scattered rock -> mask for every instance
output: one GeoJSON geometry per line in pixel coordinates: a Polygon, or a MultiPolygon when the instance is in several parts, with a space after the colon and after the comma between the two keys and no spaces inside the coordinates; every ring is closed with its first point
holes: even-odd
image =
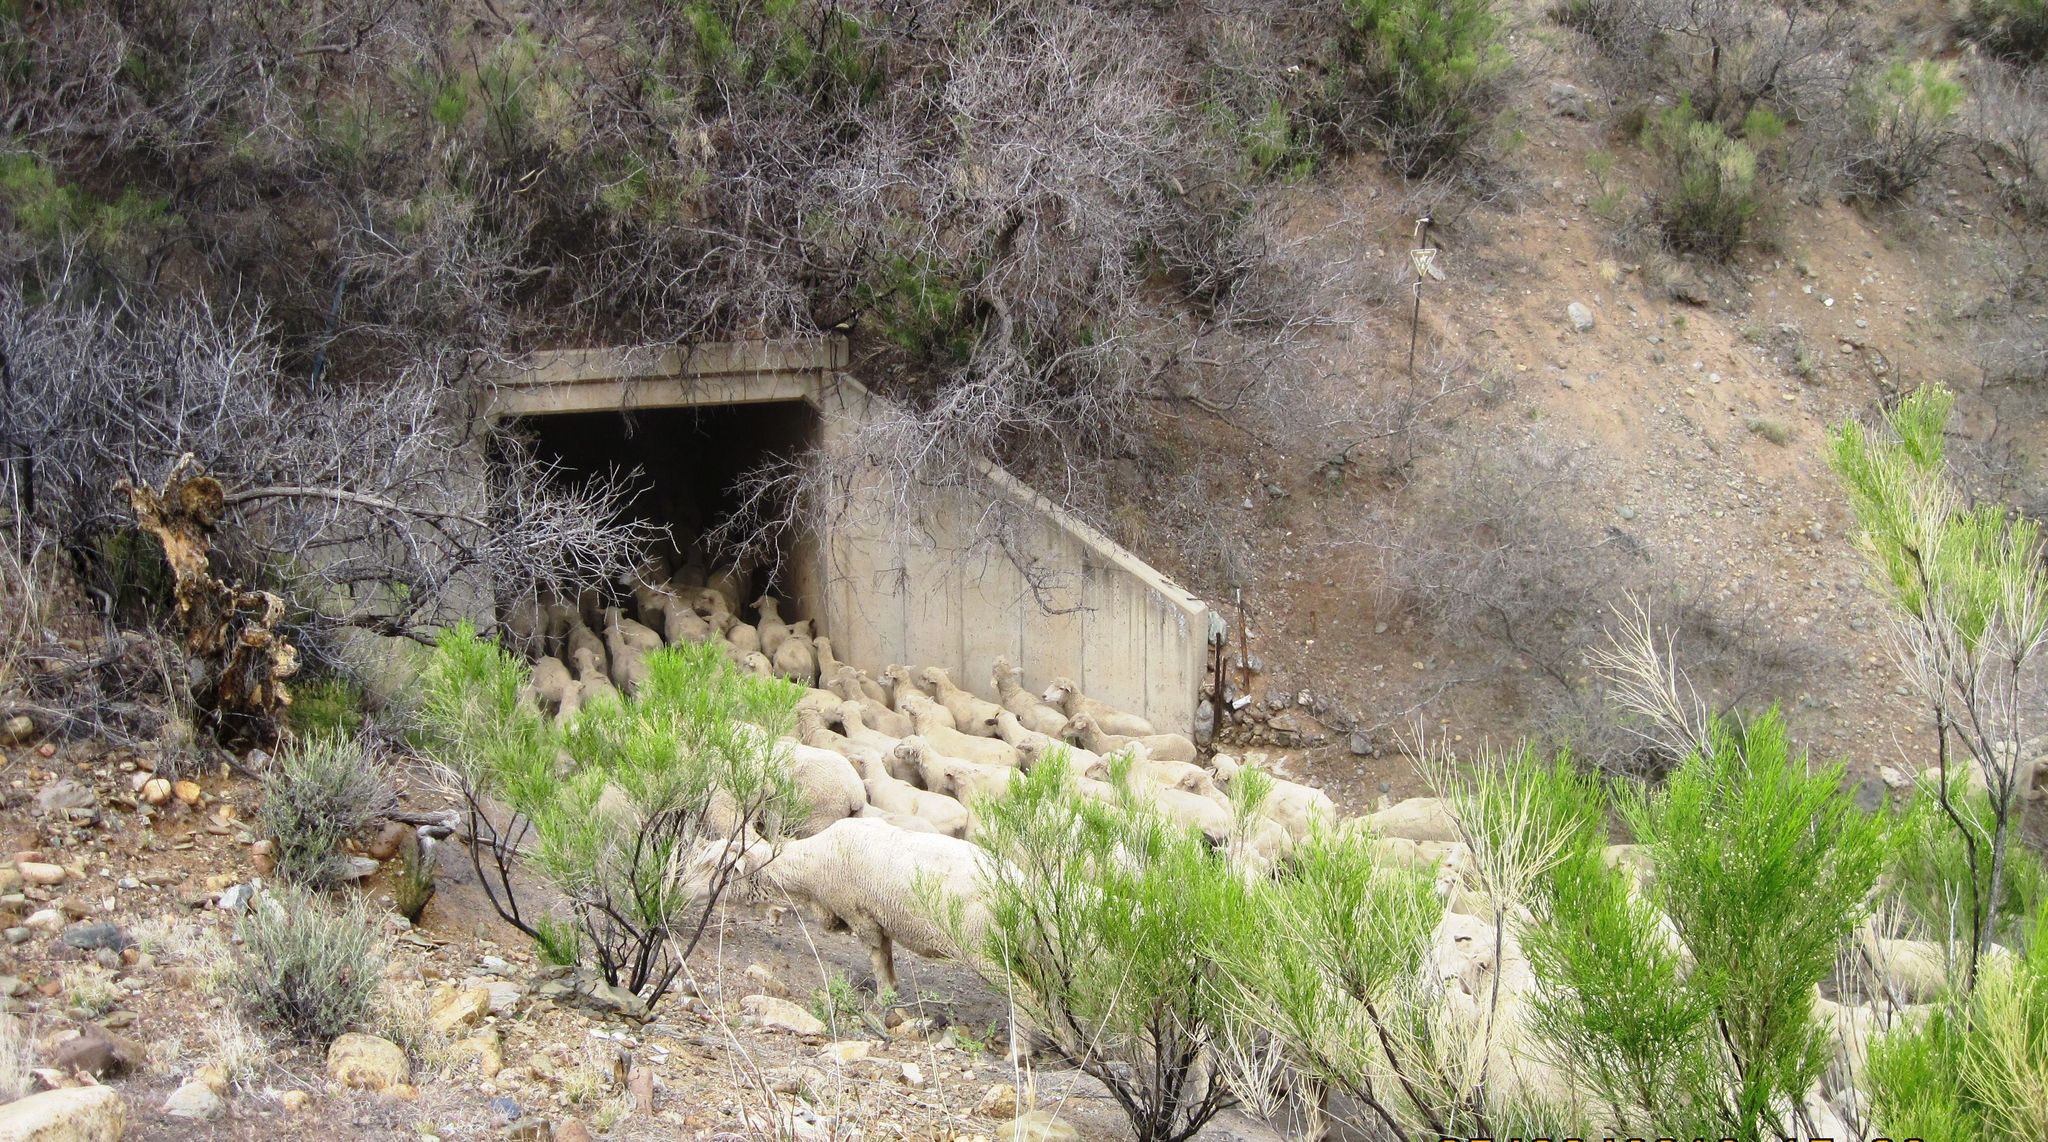
{"type": "Polygon", "coordinates": [[[1592,330],[1595,324],[1593,312],[1583,303],[1573,301],[1567,305],[1567,318],[1574,331],[1583,333],[1592,330]]]}
{"type": "Polygon", "coordinates": [[[1370,739],[1365,733],[1351,733],[1348,738],[1347,748],[1352,756],[1366,756],[1372,754],[1372,744],[1370,739]]]}
{"type": "Polygon", "coordinates": [[[53,1090],[28,1096],[0,1106],[0,1138],[12,1142],[118,1142],[124,1133],[127,1115],[126,1103],[111,1086],[87,1086],[53,1090]]]}
{"type": "Polygon", "coordinates": [[[111,950],[118,953],[133,945],[134,941],[122,928],[112,922],[97,922],[74,925],[64,930],[59,939],[64,945],[85,950],[111,950]]]}
{"type": "Polygon", "coordinates": [[[180,1085],[165,1101],[162,1108],[166,1116],[199,1121],[211,1120],[225,1111],[226,1105],[220,1095],[202,1081],[192,1080],[180,1085]]]}
{"type": "Polygon", "coordinates": [[[571,1118],[564,1121],[553,1133],[553,1142],[592,1142],[592,1137],[580,1119],[571,1118]]]}
{"type": "Polygon", "coordinates": [[[975,1107],[975,1113],[983,1117],[1013,1119],[1018,1115],[1018,1092],[1012,1084],[1000,1083],[988,1088],[975,1107]]]}
{"type": "Polygon", "coordinates": [[[765,1029],[785,1031],[806,1036],[824,1036],[827,1028],[816,1016],[791,1001],[768,995],[755,994],[743,997],[741,1001],[743,1010],[765,1029]]]}
{"type": "Polygon", "coordinates": [[[53,886],[63,884],[68,875],[63,867],[56,864],[31,861],[23,861],[16,864],[16,869],[24,882],[31,885],[53,886]]]}
{"type": "Polygon", "coordinates": [[[346,859],[344,867],[339,870],[339,877],[345,881],[359,881],[364,880],[375,874],[380,866],[379,862],[368,857],[352,856],[346,859]]]}
{"type": "Polygon", "coordinates": [[[367,856],[379,862],[391,860],[398,855],[411,831],[410,827],[398,821],[386,821],[383,827],[364,849],[367,856]]]}
{"type": "Polygon", "coordinates": [[[33,913],[23,922],[28,929],[52,932],[60,930],[67,920],[63,912],[53,908],[44,908],[33,913]]]}
{"type": "Polygon", "coordinates": [[[246,909],[255,896],[258,887],[252,883],[232,885],[221,891],[218,901],[219,908],[232,914],[238,914],[246,909]]]}
{"type": "Polygon", "coordinates": [[[24,943],[33,936],[33,931],[26,927],[17,926],[5,928],[1,934],[10,945],[18,945],[24,943]]]}
{"type": "Polygon", "coordinates": [[[641,1067],[635,1067],[628,1071],[626,1086],[634,1100],[636,1112],[644,1116],[653,1116],[655,1107],[654,1100],[654,1074],[652,1070],[641,1067]]]}
{"type": "Polygon", "coordinates": [[[173,795],[171,783],[162,777],[153,777],[146,780],[139,789],[140,800],[151,806],[161,806],[167,803],[173,795]]]}
{"type": "Polygon", "coordinates": [[[1906,772],[1892,765],[1882,765],[1879,771],[1879,776],[1890,789],[1903,790],[1911,788],[1913,784],[1913,777],[1906,772]]]}
{"type": "Polygon", "coordinates": [[[38,811],[44,814],[62,814],[73,809],[94,809],[97,805],[97,798],[91,789],[69,778],[61,778],[44,787],[37,795],[35,800],[38,811]]]}
{"type": "Polygon", "coordinates": [[[182,803],[188,806],[196,805],[201,799],[203,795],[203,789],[195,782],[188,779],[175,782],[172,789],[174,796],[182,803]]]}
{"type": "Polygon", "coordinates": [[[901,1068],[901,1078],[905,1084],[914,1087],[923,1087],[926,1082],[921,1066],[914,1062],[905,1062],[901,1068]]]}
{"type": "Polygon", "coordinates": [[[327,1069],[330,1077],[344,1086],[378,1092],[409,1083],[411,1068],[403,1050],[396,1044],[380,1037],[358,1033],[346,1033],[335,1040],[327,1053],[327,1069]]]}
{"type": "Polygon", "coordinates": [[[1561,82],[1553,82],[1545,98],[1546,107],[1556,116],[1583,120],[1591,117],[1585,93],[1573,85],[1561,82]]]}
{"type": "Polygon", "coordinates": [[[512,1122],[518,1120],[522,1115],[522,1111],[517,1100],[507,1096],[498,1096],[489,1100],[488,1106],[494,1116],[501,1122],[512,1122]]]}
{"type": "Polygon", "coordinates": [[[446,1037],[462,1029],[476,1025],[492,1008],[492,997],[490,991],[482,986],[461,988],[443,988],[432,1004],[429,1019],[435,1030],[446,1037]]]}
{"type": "Polygon", "coordinates": [[[644,1001],[630,990],[607,983],[595,972],[582,968],[555,967],[538,974],[532,992],[536,998],[549,1000],[565,1006],[581,1007],[600,1015],[618,1017],[641,1023],[647,1022],[652,1017],[644,1001]]]}
{"type": "Polygon", "coordinates": [[[511,980],[491,978],[469,977],[462,981],[463,988],[478,988],[488,991],[490,998],[489,1013],[503,1016],[515,1013],[525,994],[524,986],[511,980]]]}
{"type": "Polygon", "coordinates": [[[1075,1128],[1057,1115],[1045,1110],[1035,1110],[998,1125],[994,1132],[995,1142],[1078,1142],[1079,1135],[1075,1128]]]}
{"type": "Polygon", "coordinates": [[[819,1050],[820,1059],[845,1064],[868,1058],[873,1045],[865,1040],[830,1042],[819,1050]]]}
{"type": "Polygon", "coordinates": [[[4,722],[0,722],[0,745],[10,746],[19,744],[35,734],[36,728],[32,719],[25,715],[17,715],[7,718],[4,722]]]}
{"type": "Polygon", "coordinates": [[[138,1043],[88,1022],[78,1033],[55,1043],[47,1055],[50,1066],[67,1074],[82,1073],[101,1078],[116,1076],[143,1066],[147,1055],[138,1043]]]}

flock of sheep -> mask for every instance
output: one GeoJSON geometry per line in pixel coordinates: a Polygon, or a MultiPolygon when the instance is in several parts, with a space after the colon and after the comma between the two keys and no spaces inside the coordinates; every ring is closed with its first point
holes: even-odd
{"type": "MultiPolygon", "coordinates": [[[[1248,829],[1239,826],[1227,791],[1240,766],[1225,754],[1202,761],[1192,740],[1087,696],[1070,678],[1054,678],[1042,691],[1025,688],[1020,670],[1000,657],[991,664],[989,699],[962,688],[941,668],[891,665],[877,676],[836,658],[831,643],[805,620],[785,622],[776,598],[754,600],[755,623],[739,617],[742,568],[708,576],[651,561],[625,583],[615,606],[594,590],[573,601],[529,598],[511,607],[503,622],[509,643],[534,660],[527,700],[559,722],[575,718],[584,704],[603,693],[634,693],[645,675],[645,654],[668,643],[718,641],[738,666],[757,674],[782,677],[803,687],[794,736],[779,743],[809,811],[771,861],[759,860],[749,883],[786,892],[830,925],[850,928],[868,945],[881,984],[895,987],[892,943],[935,957],[954,953],[914,900],[913,878],[935,875],[969,898],[981,850],[973,844],[975,798],[1000,793],[1057,747],[1067,751],[1077,791],[1106,801],[1118,798],[1109,773],[1112,757],[1129,756],[1129,785],[1166,815],[1199,828],[1217,845],[1230,845],[1255,867],[1270,867],[1318,821],[1336,821],[1333,802],[1316,788],[1279,779],[1248,829]]],[[[1398,837],[1402,821],[1432,817],[1398,805],[1379,832],[1398,837]]],[[[1454,840],[1441,821],[1408,841],[1435,844],[1454,840]]]]}
{"type": "MultiPolygon", "coordinates": [[[[1510,932],[1498,945],[1487,904],[1470,888],[1471,852],[1447,803],[1415,797],[1353,820],[1341,820],[1331,799],[1315,787],[1278,779],[1249,824],[1240,822],[1227,792],[1243,766],[1226,754],[1203,759],[1188,736],[1158,732],[1144,718],[1088,698],[1070,678],[1055,678],[1041,691],[1024,687],[1020,670],[1000,657],[991,664],[989,698],[963,689],[939,667],[888,666],[878,677],[835,658],[830,642],[806,621],[785,622],[774,597],[756,599],[754,624],[738,617],[741,572],[671,574],[657,562],[642,568],[628,587],[635,615],[589,592],[573,603],[529,600],[506,616],[507,634],[536,661],[528,697],[547,715],[568,720],[598,692],[634,692],[645,674],[644,654],[667,643],[718,641],[740,667],[802,685],[794,735],[778,744],[806,798],[808,813],[773,850],[757,842],[739,860],[739,898],[787,897],[828,929],[849,929],[867,947],[879,987],[895,990],[894,947],[936,958],[958,958],[954,930],[974,936],[987,916],[980,899],[988,855],[974,843],[976,798],[1000,793],[1058,746],[1068,751],[1074,788],[1082,795],[1114,801],[1120,793],[1108,780],[1111,757],[1130,756],[1129,787],[1168,816],[1198,828],[1254,876],[1271,869],[1317,825],[1368,828],[1381,859],[1433,871],[1447,906],[1427,961],[1453,1007],[1475,1014],[1486,996],[1519,1005],[1536,983],[1510,932]],[[931,886],[959,904],[958,930],[931,917],[931,886]]],[[[1863,951],[1893,1004],[1918,999],[1940,972],[1916,971],[1928,949],[1865,933],[1863,951]]],[[[1871,1032],[1875,1010],[1818,1003],[1827,1020],[1857,1044],[1871,1032]]],[[[1609,858],[1643,877],[1653,874],[1637,846],[1613,846],[1609,858]]]]}

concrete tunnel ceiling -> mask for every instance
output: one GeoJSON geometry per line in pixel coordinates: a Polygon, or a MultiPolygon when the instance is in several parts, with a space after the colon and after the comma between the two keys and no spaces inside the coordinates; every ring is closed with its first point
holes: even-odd
{"type": "MultiPolygon", "coordinates": [[[[891,663],[944,668],[962,686],[987,694],[990,664],[999,655],[1022,667],[1027,684],[1043,687],[1053,676],[1073,677],[1090,696],[1142,714],[1161,730],[1191,732],[1206,673],[1209,639],[1220,632],[1220,619],[1207,605],[1117,544],[993,465],[984,465],[982,486],[931,488],[913,536],[864,522],[887,514],[858,480],[844,492],[849,509],[812,526],[785,550],[776,593],[791,602],[784,614],[814,619],[840,658],[875,674],[891,663]],[[1006,503],[1021,522],[1005,542],[1014,558],[992,558],[977,532],[993,501],[1006,503]]],[[[775,449],[814,442],[827,449],[851,442],[881,400],[849,376],[843,338],[795,342],[737,342],[688,348],[582,349],[537,352],[498,377],[480,412],[488,418],[517,421],[573,471],[600,471],[609,463],[642,468],[655,482],[646,516],[662,520],[729,509],[730,477],[775,449]],[[692,472],[709,480],[709,487],[682,486],[692,472]]]]}

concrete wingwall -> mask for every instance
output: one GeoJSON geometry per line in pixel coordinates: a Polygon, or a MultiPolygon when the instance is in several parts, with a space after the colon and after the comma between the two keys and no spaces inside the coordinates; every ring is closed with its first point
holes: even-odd
{"type": "MultiPolygon", "coordinates": [[[[891,663],[942,667],[964,688],[990,695],[990,663],[999,655],[1023,668],[1026,684],[1041,689],[1053,676],[1071,676],[1089,696],[1144,715],[1161,731],[1191,732],[1205,669],[1213,613],[1201,600],[996,466],[989,465],[973,483],[921,488],[914,520],[892,510],[879,480],[852,479],[794,550],[786,578],[795,614],[813,618],[840,658],[874,672],[891,663]]],[[[537,354],[499,383],[485,409],[488,416],[514,416],[802,399],[819,411],[819,446],[831,450],[853,442],[881,402],[847,373],[843,340],[758,342],[673,350],[576,350],[537,354]]]]}

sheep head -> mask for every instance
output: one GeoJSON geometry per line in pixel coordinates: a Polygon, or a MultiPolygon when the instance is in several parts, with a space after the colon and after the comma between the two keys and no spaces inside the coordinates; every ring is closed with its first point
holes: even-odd
{"type": "Polygon", "coordinates": [[[919,671],[917,676],[922,686],[931,692],[935,697],[953,688],[950,678],[943,669],[935,666],[928,666],[919,671]]]}
{"type": "Polygon", "coordinates": [[[1069,742],[1085,746],[1099,731],[1099,727],[1088,714],[1080,713],[1071,716],[1062,731],[1062,737],[1069,742]]]}
{"type": "Polygon", "coordinates": [[[753,601],[753,605],[766,621],[780,621],[777,599],[765,593],[760,597],[753,601]]]}
{"type": "Polygon", "coordinates": [[[761,652],[756,651],[747,653],[742,660],[741,664],[744,669],[753,674],[764,677],[774,677],[773,666],[761,652]]]}
{"type": "Polygon", "coordinates": [[[1058,708],[1063,712],[1072,713],[1071,702],[1079,693],[1079,688],[1072,679],[1062,676],[1054,679],[1042,695],[1042,701],[1058,708]]]}

